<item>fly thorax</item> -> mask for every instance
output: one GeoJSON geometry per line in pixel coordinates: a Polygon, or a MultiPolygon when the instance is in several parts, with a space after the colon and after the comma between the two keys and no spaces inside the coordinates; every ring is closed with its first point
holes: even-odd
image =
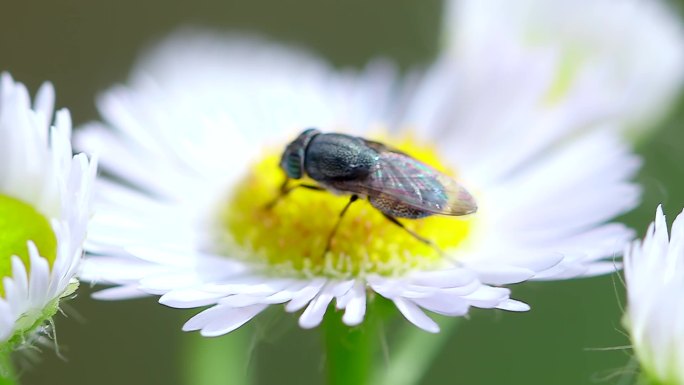
{"type": "Polygon", "coordinates": [[[377,162],[377,153],[365,145],[361,139],[338,134],[327,134],[318,136],[311,141],[306,152],[304,166],[307,173],[312,179],[323,182],[330,180],[352,180],[365,177],[370,173],[377,162]]]}

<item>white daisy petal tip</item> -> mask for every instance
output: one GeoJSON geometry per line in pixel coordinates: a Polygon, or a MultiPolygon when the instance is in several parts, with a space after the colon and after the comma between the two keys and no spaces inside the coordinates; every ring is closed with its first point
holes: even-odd
{"type": "Polygon", "coordinates": [[[194,331],[199,330],[201,335],[207,337],[217,337],[231,332],[242,326],[265,309],[266,305],[256,305],[239,308],[235,308],[228,306],[219,305],[203,311],[192,318],[183,325],[182,331],[194,331]]]}
{"type": "Polygon", "coordinates": [[[347,309],[344,314],[342,320],[345,325],[352,327],[362,324],[364,320],[365,312],[358,309],[352,310],[347,309]]]}
{"type": "Polygon", "coordinates": [[[357,326],[363,322],[366,312],[367,304],[366,291],[364,285],[360,283],[356,283],[345,295],[344,300],[344,306],[345,311],[341,320],[348,326],[357,326]]]}
{"type": "Polygon", "coordinates": [[[94,299],[106,301],[114,301],[119,300],[140,298],[145,297],[150,295],[145,292],[140,290],[136,287],[128,286],[117,286],[97,291],[90,296],[94,299]]]}
{"type": "Polygon", "coordinates": [[[681,295],[684,291],[684,211],[676,217],[669,234],[662,206],[658,206],[654,222],[651,223],[644,239],[635,241],[626,249],[624,261],[625,267],[624,273],[628,300],[624,323],[630,334],[634,350],[646,377],[654,383],[684,383],[684,335],[681,330],[684,323],[684,306],[681,301],[681,295]]]}
{"type": "Polygon", "coordinates": [[[526,312],[531,310],[531,307],[526,303],[511,299],[506,300],[495,307],[498,309],[514,312],[526,312]]]}
{"type": "Polygon", "coordinates": [[[76,143],[99,152],[102,167],[128,184],[99,180],[99,205],[90,234],[89,251],[108,257],[90,257],[84,277],[111,282],[123,289],[100,294],[105,299],[135,297],[139,290],[159,296],[161,304],[179,308],[212,306],[187,322],[183,330],[199,330],[204,336],[224,334],[248,321],[259,306],[282,305],[290,314],[298,311],[301,328],[319,327],[332,302],[347,326],[363,324],[370,298],[377,294],[392,301],[408,321],[429,332],[439,332],[439,325],[424,312],[456,317],[466,315],[471,307],[524,311],[530,307],[509,298],[510,290],[500,287],[533,279],[562,279],[602,272],[606,262],[626,241],[629,229],[608,222],[636,204],[635,186],[629,181],[637,170],[632,153],[612,130],[585,133],[585,105],[568,105],[552,114],[540,109],[549,96],[539,86],[548,74],[533,70],[501,84],[517,103],[492,101],[491,87],[448,87],[446,79],[471,80],[460,70],[431,69],[416,89],[395,80],[388,70],[338,71],[312,55],[261,41],[195,33],[175,35],[134,69],[130,84],[113,88],[97,103],[104,123],[91,124],[78,132],[76,143]],[[414,238],[363,199],[350,207],[326,251],[325,244],[344,204],[335,194],[298,190],[281,198],[269,211],[263,207],[275,199],[284,174],[279,165],[283,149],[302,130],[313,125],[325,133],[337,131],[389,144],[446,173],[449,169],[477,200],[479,212],[458,218],[431,215],[418,221],[401,217],[402,225],[435,243],[439,251],[414,238]],[[417,127],[415,132],[387,129],[394,126],[417,127]],[[388,134],[373,138],[375,128],[388,134]],[[484,136],[480,127],[492,130],[484,136]]]}
{"type": "Polygon", "coordinates": [[[40,87],[32,104],[28,91],[24,85],[14,81],[6,71],[0,78],[0,234],[11,225],[10,238],[4,237],[0,249],[0,271],[8,272],[7,276],[0,277],[0,303],[3,309],[0,319],[0,350],[13,348],[22,343],[34,341],[45,328],[44,324],[57,312],[60,301],[71,296],[78,285],[75,274],[81,258],[86,229],[90,212],[90,189],[95,175],[88,160],[79,155],[74,156],[70,145],[71,119],[67,110],[63,109],[54,114],[55,91],[51,83],[45,83],[40,87]],[[11,221],[12,217],[21,221],[11,221]]]}
{"type": "Polygon", "coordinates": [[[439,325],[424,313],[415,303],[410,300],[402,298],[395,298],[393,301],[397,308],[407,320],[416,326],[430,333],[439,333],[440,329],[439,325]]]}

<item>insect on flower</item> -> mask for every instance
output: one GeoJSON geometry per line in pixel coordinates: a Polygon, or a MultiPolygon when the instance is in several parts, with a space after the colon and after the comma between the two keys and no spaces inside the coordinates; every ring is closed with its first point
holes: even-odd
{"type": "Polygon", "coordinates": [[[475,200],[470,193],[450,177],[415,159],[407,154],[378,142],[339,133],[322,133],[316,129],[306,129],[286,147],[279,165],[287,175],[279,194],[266,208],[271,207],[296,188],[304,188],[319,191],[328,191],[342,195],[350,194],[350,199],[340,213],[337,221],[328,237],[324,254],[328,251],[342,219],[350,206],[360,197],[365,198],[390,221],[403,229],[420,241],[430,245],[441,252],[434,243],[404,226],[397,218],[417,219],[436,214],[452,216],[468,215],[477,211],[475,200]],[[306,176],[312,179],[319,185],[303,183],[290,185],[290,179],[298,180],[306,176]]]}

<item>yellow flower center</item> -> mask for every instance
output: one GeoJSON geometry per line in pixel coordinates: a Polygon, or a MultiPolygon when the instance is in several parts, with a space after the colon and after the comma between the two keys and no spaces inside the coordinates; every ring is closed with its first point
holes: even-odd
{"type": "Polygon", "coordinates": [[[0,193],[0,297],[4,296],[4,286],[1,279],[12,275],[11,256],[18,256],[27,268],[29,268],[29,255],[27,242],[32,240],[42,255],[51,265],[56,257],[57,245],[56,237],[48,220],[31,206],[15,198],[0,193]]]}
{"type": "MultiPolygon", "coordinates": [[[[279,166],[280,152],[271,152],[253,165],[220,212],[218,240],[222,252],[227,255],[265,262],[270,270],[276,269],[280,273],[310,276],[352,277],[372,273],[384,275],[398,275],[413,269],[436,267],[445,263],[444,254],[418,240],[386,218],[365,200],[359,200],[351,205],[343,218],[327,252],[326,244],[342,210],[349,200],[349,196],[339,196],[327,191],[314,191],[301,188],[294,190],[268,210],[265,206],[277,196],[285,175],[279,166]]],[[[420,219],[399,219],[407,228],[428,239],[445,252],[457,247],[469,233],[473,217],[451,217],[434,215],[420,219]]],[[[391,145],[447,174],[454,174],[441,163],[434,149],[416,145],[409,139],[391,145]]],[[[290,182],[316,184],[311,179],[305,179],[290,182]]]]}

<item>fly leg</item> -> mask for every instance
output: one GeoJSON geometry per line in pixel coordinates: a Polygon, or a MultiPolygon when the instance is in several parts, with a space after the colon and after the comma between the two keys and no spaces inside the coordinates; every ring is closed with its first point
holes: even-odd
{"type": "Polygon", "coordinates": [[[432,241],[428,239],[423,237],[412,230],[406,227],[396,218],[392,216],[381,211],[382,213],[388,220],[404,230],[416,239],[421,242],[431,247],[437,251],[440,255],[444,255],[444,252],[432,241]]]}
{"type": "Polygon", "coordinates": [[[291,186],[288,186],[290,179],[286,178],[282,185],[280,186],[279,193],[275,198],[264,206],[265,209],[268,210],[272,209],[278,202],[292,191],[297,188],[303,188],[316,191],[322,191],[326,190],[322,187],[314,185],[306,184],[303,183],[291,186]]]}
{"type": "Polygon", "coordinates": [[[340,213],[338,217],[337,221],[334,226],[328,237],[326,244],[325,250],[323,252],[322,256],[325,257],[325,255],[329,250],[331,246],[332,239],[333,239],[338,229],[340,224],[343,217],[346,213],[351,204],[358,200],[358,195],[352,195],[347,203],[340,213]]]}

